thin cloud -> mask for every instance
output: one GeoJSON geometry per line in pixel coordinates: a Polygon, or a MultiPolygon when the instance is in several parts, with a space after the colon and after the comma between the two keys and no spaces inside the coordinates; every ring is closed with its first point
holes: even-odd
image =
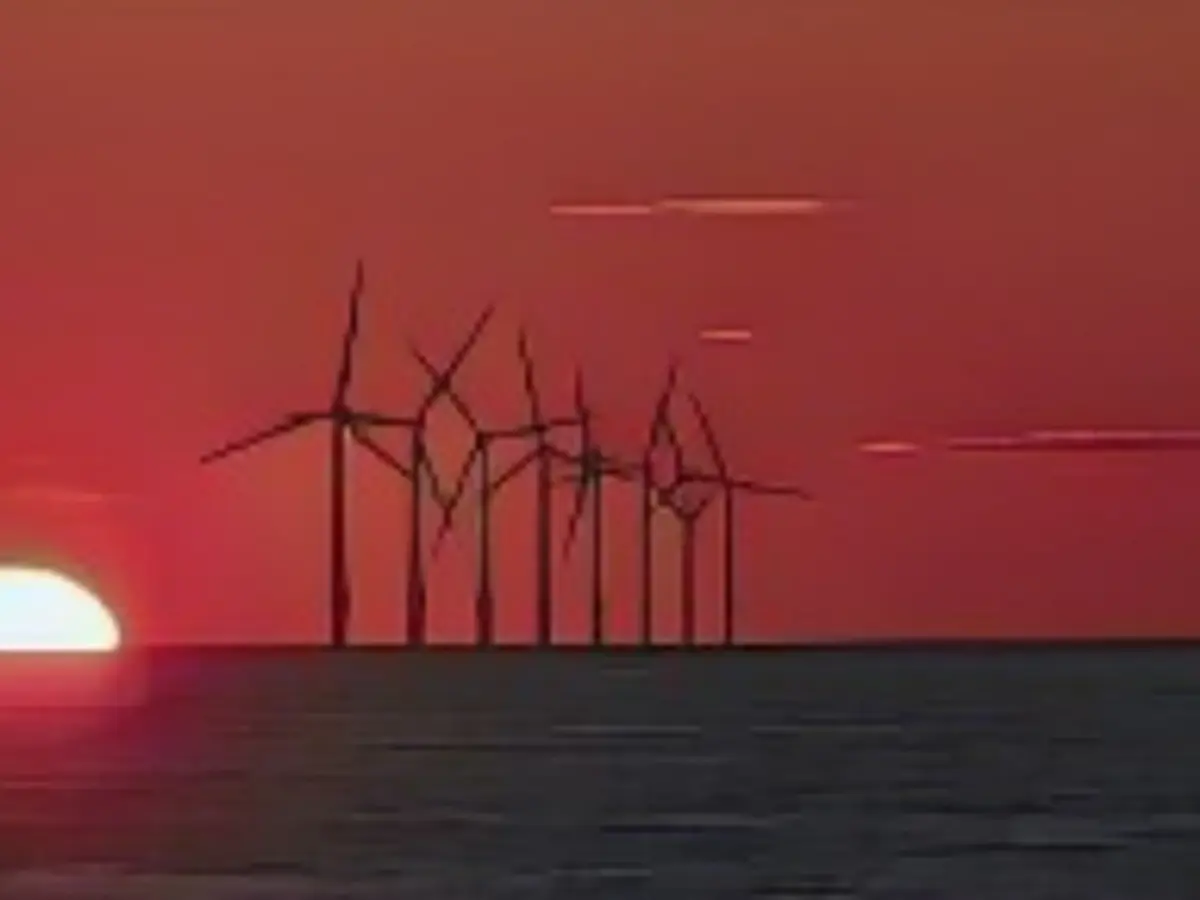
{"type": "Polygon", "coordinates": [[[1012,436],[972,436],[951,438],[945,441],[945,449],[952,451],[987,451],[1016,450],[1021,449],[1027,442],[1027,438],[1017,435],[1012,436]]]}
{"type": "MultiPolygon", "coordinates": [[[[956,453],[1095,453],[1200,451],[1200,429],[1157,430],[1147,429],[1042,429],[1010,434],[956,436],[939,441],[930,448],[956,453]]],[[[894,437],[862,441],[857,446],[858,451],[870,455],[885,456],[908,455],[921,452],[927,448],[915,442],[894,437]]]]}
{"type": "Polygon", "coordinates": [[[830,213],[840,207],[847,205],[846,201],[815,197],[768,196],[752,197],[722,196],[680,196],[663,198],[650,202],[576,202],[551,204],[549,209],[551,216],[589,218],[671,216],[719,217],[740,218],[808,217],[830,213]]]}
{"type": "Polygon", "coordinates": [[[559,203],[550,205],[551,216],[564,217],[599,218],[612,217],[619,218],[652,216],[657,212],[653,205],[642,203],[559,203]]]}
{"type": "Polygon", "coordinates": [[[859,448],[860,452],[870,455],[889,456],[898,456],[913,455],[921,451],[920,445],[911,441],[892,439],[880,439],[860,443],[859,448]]]}
{"type": "Polygon", "coordinates": [[[102,505],[128,499],[128,495],[46,486],[25,485],[0,489],[0,496],[21,500],[52,503],[60,505],[89,506],[102,505]]]}
{"type": "Polygon", "coordinates": [[[733,197],[673,197],[660,200],[656,205],[662,213],[677,213],[696,216],[725,217],[751,217],[810,216],[828,213],[836,206],[836,201],[813,197],[733,197]]]}
{"type": "Polygon", "coordinates": [[[947,449],[954,451],[1020,452],[1120,452],[1190,450],[1200,450],[1200,430],[1078,429],[1050,429],[1031,431],[1014,435],[962,437],[946,441],[947,449]]]}
{"type": "Polygon", "coordinates": [[[703,341],[715,343],[746,343],[752,340],[753,334],[751,330],[746,328],[711,328],[701,331],[700,336],[703,341]]]}

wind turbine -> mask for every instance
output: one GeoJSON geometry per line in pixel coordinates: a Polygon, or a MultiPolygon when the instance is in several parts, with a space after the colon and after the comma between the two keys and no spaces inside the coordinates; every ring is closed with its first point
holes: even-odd
{"type": "MultiPolygon", "coordinates": [[[[428,596],[422,549],[424,499],[420,474],[425,472],[430,478],[437,500],[445,515],[449,503],[441,492],[429,453],[425,437],[429,415],[439,398],[451,390],[453,378],[478,340],[495,310],[490,305],[480,315],[445,367],[439,371],[430,364],[431,384],[419,403],[416,411],[411,417],[362,422],[366,426],[398,427],[406,429],[409,435],[410,470],[399,469],[411,483],[405,626],[405,644],[411,648],[427,644],[428,596]]],[[[370,445],[381,458],[392,459],[379,445],[370,445]]]]}
{"type": "Polygon", "coordinates": [[[354,369],[354,353],[359,329],[361,297],[365,280],[363,262],[358,260],[348,301],[348,318],[341,344],[341,352],[333,392],[328,406],[322,409],[287,413],[273,425],[225,444],[203,455],[200,464],[209,464],[316,424],[328,424],[329,435],[330,561],[330,633],[332,645],[337,648],[347,647],[352,606],[351,587],[346,543],[347,519],[347,436],[359,438],[357,427],[363,425],[384,425],[403,424],[403,420],[373,412],[358,410],[350,406],[349,397],[354,369]]]}
{"type": "Polygon", "coordinates": [[[722,497],[723,569],[722,644],[733,647],[736,639],[735,515],[735,496],[738,491],[756,494],[795,496],[805,500],[813,500],[812,495],[797,487],[773,485],[733,477],[707,412],[696,394],[689,392],[689,399],[716,471],[715,475],[685,469],[680,474],[680,483],[700,483],[718,486],[722,497]]]}
{"type": "MultiPolygon", "coordinates": [[[[492,452],[493,444],[503,440],[529,437],[528,428],[504,429],[490,429],[484,426],[454,386],[448,382],[445,391],[448,399],[472,431],[473,437],[472,447],[462,464],[448,502],[443,505],[443,520],[434,541],[435,557],[444,539],[453,526],[453,515],[465,491],[472,469],[477,467],[479,503],[477,566],[476,621],[476,639],[479,646],[489,647],[494,644],[496,602],[492,565],[492,522],[493,504],[499,488],[510,479],[492,481],[492,452]]],[[[411,347],[413,355],[430,376],[436,378],[439,372],[417,348],[411,347]]],[[[555,419],[545,424],[550,427],[560,427],[574,424],[570,419],[555,419]]],[[[533,459],[528,453],[523,462],[514,467],[517,471],[533,459]]],[[[551,448],[551,452],[557,454],[557,448],[551,448]]]]}
{"type": "MultiPolygon", "coordinates": [[[[680,525],[681,533],[680,557],[680,645],[695,646],[697,639],[696,549],[699,521],[714,497],[710,489],[698,494],[694,488],[702,485],[701,479],[688,476],[691,470],[687,467],[683,446],[670,415],[670,401],[674,383],[673,374],[656,410],[658,436],[664,439],[672,458],[671,479],[664,485],[648,479],[653,502],[670,512],[680,525]]],[[[653,472],[647,468],[647,477],[652,478],[653,472]]]]}
{"type": "Polygon", "coordinates": [[[580,473],[572,479],[576,484],[575,503],[568,525],[564,548],[564,556],[570,553],[585,507],[590,496],[591,565],[590,580],[591,632],[591,645],[599,647],[605,645],[605,626],[603,586],[602,582],[604,561],[603,548],[603,482],[606,477],[611,476],[627,479],[637,469],[607,456],[593,440],[592,428],[593,412],[585,400],[582,372],[577,369],[574,384],[575,413],[579,429],[579,454],[576,460],[580,473]]]}
{"type": "Polygon", "coordinates": [[[492,585],[491,566],[492,504],[500,489],[533,463],[538,464],[538,504],[536,522],[538,530],[538,609],[536,613],[536,643],[546,648],[553,642],[553,605],[550,551],[550,466],[553,461],[575,462],[570,456],[550,442],[550,433],[564,427],[575,427],[579,422],[568,418],[544,419],[526,336],[523,330],[517,333],[517,354],[521,361],[524,388],[529,402],[530,420],[526,425],[496,430],[483,427],[456,391],[450,398],[474,433],[474,443],[460,471],[454,492],[445,508],[442,526],[437,541],[439,545],[454,523],[454,511],[461,499],[474,462],[479,461],[480,532],[479,536],[480,586],[476,601],[479,641],[492,641],[496,603],[492,585]],[[493,481],[491,477],[491,446],[499,440],[535,438],[534,448],[521,457],[493,481]]]}
{"type": "Polygon", "coordinates": [[[538,647],[550,647],[553,642],[552,528],[551,523],[553,479],[552,464],[557,461],[575,462],[572,458],[550,442],[549,437],[552,432],[564,427],[575,427],[578,423],[571,419],[548,419],[544,417],[526,334],[523,328],[518,334],[517,348],[522,370],[524,388],[531,417],[525,425],[505,431],[503,436],[533,438],[535,447],[502,474],[489,488],[494,492],[531,464],[536,466],[536,631],[535,642],[538,647]]]}
{"type": "Polygon", "coordinates": [[[670,402],[675,390],[678,373],[678,362],[672,358],[668,365],[665,384],[654,408],[641,460],[641,487],[640,546],[641,554],[640,641],[643,646],[651,646],[653,642],[653,574],[652,531],[659,490],[654,465],[654,455],[663,445],[664,438],[674,448],[675,441],[669,421],[670,402]]]}
{"type": "Polygon", "coordinates": [[[681,477],[673,484],[658,491],[658,502],[670,511],[678,521],[681,529],[680,568],[680,641],[684,647],[696,646],[698,634],[697,620],[696,563],[697,531],[701,516],[708,508],[715,495],[710,491],[698,494],[687,490],[698,482],[685,480],[681,477]]]}
{"type": "Polygon", "coordinates": [[[543,648],[553,643],[552,549],[551,520],[552,488],[552,475],[550,467],[554,457],[548,439],[551,426],[543,418],[532,359],[529,353],[526,332],[522,329],[518,335],[518,352],[521,361],[524,387],[530,412],[529,429],[535,442],[534,459],[536,467],[537,517],[536,643],[543,648]]]}

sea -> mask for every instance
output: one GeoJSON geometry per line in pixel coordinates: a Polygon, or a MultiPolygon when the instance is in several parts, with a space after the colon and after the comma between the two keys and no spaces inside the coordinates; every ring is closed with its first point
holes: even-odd
{"type": "Polygon", "coordinates": [[[1188,646],[948,646],[647,651],[164,649],[144,653],[144,685],[134,700],[102,709],[26,709],[0,716],[0,898],[8,900],[171,898],[175,900],[362,898],[864,898],[986,900],[1194,900],[1200,896],[1200,648],[1188,646]],[[40,735],[38,717],[87,720],[40,735]]]}

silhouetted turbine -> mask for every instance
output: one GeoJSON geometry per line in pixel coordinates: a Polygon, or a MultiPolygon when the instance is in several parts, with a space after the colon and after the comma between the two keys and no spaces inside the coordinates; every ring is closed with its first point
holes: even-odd
{"type": "Polygon", "coordinates": [[[518,352],[521,358],[523,380],[530,411],[530,421],[535,442],[537,491],[537,572],[536,595],[536,643],[540,646],[549,646],[553,641],[553,603],[551,525],[551,456],[548,444],[548,433],[543,421],[540,400],[532,360],[529,354],[526,335],[523,329],[518,336],[518,352]]]}
{"type": "MultiPolygon", "coordinates": [[[[492,504],[502,483],[492,482],[491,446],[500,440],[526,438],[530,433],[528,428],[504,429],[485,428],[458,391],[449,382],[445,391],[449,400],[473,432],[473,444],[459,471],[455,484],[447,503],[443,505],[443,520],[434,541],[435,557],[454,523],[453,516],[465,492],[472,469],[478,465],[479,520],[478,527],[476,617],[476,640],[481,647],[494,645],[496,601],[492,567],[492,504]]],[[[416,359],[431,376],[436,376],[438,370],[413,346],[412,351],[416,359]]],[[[547,424],[557,427],[571,423],[567,420],[556,419],[547,424]]]]}
{"type": "Polygon", "coordinates": [[[681,529],[680,564],[680,643],[687,647],[695,646],[698,638],[696,572],[697,529],[701,518],[714,497],[713,493],[696,496],[688,494],[686,489],[695,483],[678,479],[674,484],[658,491],[658,502],[670,511],[678,521],[681,529]]]}
{"type": "Polygon", "coordinates": [[[360,259],[356,264],[354,278],[348,301],[348,319],[341,345],[341,354],[331,401],[325,409],[289,413],[274,425],[228,443],[202,456],[200,462],[206,464],[228,457],[317,423],[328,423],[330,427],[329,468],[330,512],[330,629],[332,646],[339,648],[347,646],[352,608],[351,588],[346,543],[347,519],[347,475],[346,436],[358,438],[357,425],[403,425],[403,419],[351,408],[348,400],[353,376],[353,357],[358,334],[360,306],[365,277],[363,264],[360,259]]]}
{"type": "Polygon", "coordinates": [[[574,461],[580,472],[572,479],[576,484],[575,500],[564,543],[564,557],[570,552],[583,514],[590,498],[591,557],[590,585],[591,641],[594,646],[603,646],[605,642],[605,607],[603,591],[604,556],[603,551],[603,480],[610,476],[628,479],[638,469],[607,456],[593,440],[592,431],[593,412],[585,401],[582,372],[577,369],[574,384],[574,402],[579,431],[579,455],[574,461]]]}
{"type": "MultiPolygon", "coordinates": [[[[490,490],[491,446],[494,436],[482,427],[468,406],[452,386],[447,389],[447,396],[473,432],[473,446],[459,473],[447,504],[443,508],[443,519],[434,541],[433,555],[437,557],[441,545],[453,522],[453,512],[464,490],[474,460],[478,458],[481,481],[480,490],[481,497],[478,536],[477,582],[475,611],[476,625],[476,641],[479,646],[492,646],[495,635],[495,599],[491,558],[491,494],[490,490]]],[[[415,357],[431,376],[436,377],[436,368],[415,348],[411,348],[415,357]]]]}
{"type": "Polygon", "coordinates": [[[536,626],[535,644],[544,648],[553,644],[552,525],[551,521],[553,480],[552,465],[555,461],[573,462],[571,456],[550,443],[549,436],[555,430],[578,425],[574,419],[544,419],[526,335],[523,329],[518,334],[517,348],[522,368],[524,388],[531,416],[526,425],[508,430],[502,436],[534,438],[534,448],[515,463],[492,484],[490,490],[494,492],[530,465],[536,465],[536,626]]]}
{"type": "MultiPolygon", "coordinates": [[[[428,586],[424,569],[424,558],[421,553],[421,533],[419,528],[413,529],[410,522],[405,598],[405,645],[421,646],[424,642],[428,586]]],[[[410,483],[410,509],[416,509],[416,515],[421,516],[422,476],[429,479],[435,501],[443,511],[449,502],[427,452],[420,455],[419,469],[415,470],[405,465],[389,450],[378,443],[368,434],[364,433],[360,424],[350,426],[355,439],[367,450],[410,483]]],[[[406,420],[394,419],[388,425],[416,428],[406,420]]]]}
{"type": "MultiPolygon", "coordinates": [[[[438,370],[430,364],[432,383],[420,401],[414,415],[408,418],[364,424],[407,428],[410,439],[409,455],[412,473],[428,473],[436,494],[444,515],[451,501],[443,499],[430,458],[425,437],[430,412],[438,399],[450,390],[454,375],[464,362],[494,313],[490,305],[481,313],[445,368],[438,370]]],[[[424,646],[427,641],[428,613],[428,596],[422,551],[423,513],[422,478],[409,477],[411,483],[408,557],[408,586],[405,621],[405,641],[408,646],[424,646]]]]}
{"type": "Polygon", "coordinates": [[[681,483],[704,483],[717,486],[721,490],[723,514],[723,567],[722,642],[727,646],[732,646],[736,640],[735,520],[735,494],[739,491],[758,494],[796,496],[806,500],[813,499],[811,494],[797,487],[773,485],[733,478],[709,417],[698,397],[693,393],[688,395],[716,471],[715,475],[683,470],[679,479],[681,483]]]}
{"type": "Polygon", "coordinates": [[[681,533],[680,556],[680,645],[693,646],[697,641],[696,540],[700,518],[713,498],[711,493],[699,496],[689,490],[697,481],[684,478],[688,471],[683,446],[670,415],[670,396],[659,407],[659,434],[665,441],[672,458],[672,477],[666,484],[652,483],[654,501],[671,513],[680,525],[681,533]]]}
{"type": "Polygon", "coordinates": [[[654,408],[641,461],[641,583],[639,639],[642,645],[649,646],[653,643],[653,615],[654,603],[652,538],[653,519],[656,508],[656,492],[661,486],[657,485],[653,454],[662,446],[663,439],[673,443],[673,433],[669,421],[670,402],[675,390],[678,373],[678,362],[672,358],[668,365],[665,384],[654,408]]]}

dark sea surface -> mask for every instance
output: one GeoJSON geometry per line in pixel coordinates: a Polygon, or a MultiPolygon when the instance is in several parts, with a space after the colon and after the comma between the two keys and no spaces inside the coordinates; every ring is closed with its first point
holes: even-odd
{"type": "Polygon", "coordinates": [[[673,653],[496,652],[157,651],[148,657],[146,701],[67,741],[15,741],[12,721],[0,752],[0,898],[385,898],[602,897],[915,898],[1143,900],[1200,898],[1200,648],[888,649],[673,653]]]}

